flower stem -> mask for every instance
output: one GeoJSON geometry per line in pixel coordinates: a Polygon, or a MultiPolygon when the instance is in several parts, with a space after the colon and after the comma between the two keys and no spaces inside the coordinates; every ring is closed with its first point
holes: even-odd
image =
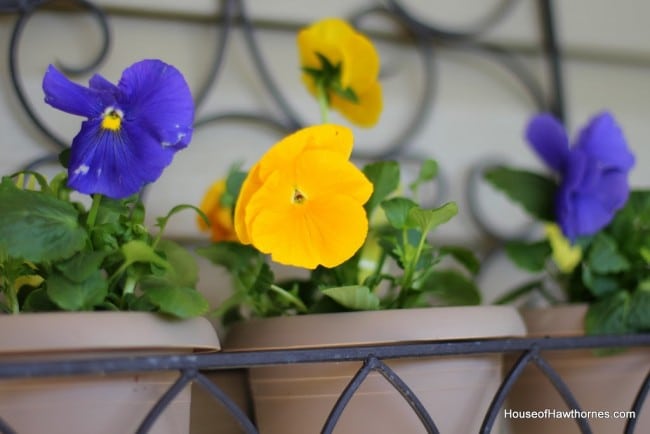
{"type": "Polygon", "coordinates": [[[86,222],[88,227],[91,228],[94,226],[99,208],[101,202],[102,196],[101,194],[94,194],[92,203],[91,208],[88,214],[86,222]]]}
{"type": "Polygon", "coordinates": [[[327,94],[327,89],[322,81],[317,81],[317,99],[319,104],[320,110],[321,120],[323,124],[329,123],[329,100],[327,94]]]}
{"type": "Polygon", "coordinates": [[[270,287],[270,289],[292,304],[297,308],[300,313],[305,313],[309,310],[299,298],[280,287],[276,285],[272,284],[270,287]]]}

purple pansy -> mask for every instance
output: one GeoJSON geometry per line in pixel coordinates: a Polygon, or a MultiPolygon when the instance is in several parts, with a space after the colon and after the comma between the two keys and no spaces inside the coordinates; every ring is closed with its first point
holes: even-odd
{"type": "Polygon", "coordinates": [[[622,131],[611,114],[607,112],[602,112],[592,118],[581,132],[573,146],[569,148],[569,141],[563,125],[550,114],[542,114],[534,117],[529,124],[526,133],[526,137],[538,155],[549,167],[560,175],[560,184],[555,203],[555,215],[563,233],[569,240],[574,241],[577,237],[592,235],[607,225],[613,218],[615,214],[627,201],[629,194],[628,173],[634,165],[634,156],[630,151],[622,131]]]}
{"type": "Polygon", "coordinates": [[[183,76],[176,68],[159,60],[143,60],[132,65],[124,71],[118,84],[114,85],[98,74],[92,77],[87,88],[72,82],[50,64],[43,80],[45,102],[60,110],[87,118],[71,145],[68,172],[68,186],[80,192],[88,194],[98,193],[118,200],[136,193],[146,184],[158,179],[164,168],[170,164],[175,153],[188,145],[191,139],[194,108],[191,92],[183,76]]]}

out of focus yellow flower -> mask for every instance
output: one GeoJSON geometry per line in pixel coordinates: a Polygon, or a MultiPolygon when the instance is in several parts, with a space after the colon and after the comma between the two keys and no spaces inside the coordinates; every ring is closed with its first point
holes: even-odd
{"type": "Polygon", "coordinates": [[[271,254],[274,261],[283,264],[312,269],[318,266],[333,267],[352,257],[363,244],[368,230],[368,220],[363,206],[372,194],[373,186],[361,171],[349,161],[353,144],[352,132],[344,126],[326,124],[305,128],[288,136],[273,146],[249,172],[240,191],[235,210],[235,229],[240,241],[245,244],[251,244],[263,253],[271,254]]]}
{"type": "Polygon", "coordinates": [[[301,66],[303,70],[302,78],[309,91],[330,108],[337,110],[351,122],[362,127],[369,127],[377,123],[383,106],[381,87],[378,80],[380,65],[379,55],[372,43],[367,37],[358,32],[345,21],[337,18],[328,18],[317,22],[299,32],[297,39],[301,66]]]}
{"type": "Polygon", "coordinates": [[[554,224],[546,224],[544,227],[551,247],[553,260],[561,271],[564,273],[571,273],[580,262],[582,258],[582,251],[580,246],[572,246],[569,241],[569,240],[564,237],[558,225],[554,224]]]}
{"type": "Polygon", "coordinates": [[[234,228],[232,214],[232,208],[221,205],[221,199],[226,191],[226,179],[221,179],[212,184],[206,193],[201,203],[199,208],[208,218],[210,222],[210,226],[207,225],[203,218],[197,216],[197,222],[200,229],[204,231],[211,231],[211,240],[216,241],[236,241],[237,237],[234,228]]]}

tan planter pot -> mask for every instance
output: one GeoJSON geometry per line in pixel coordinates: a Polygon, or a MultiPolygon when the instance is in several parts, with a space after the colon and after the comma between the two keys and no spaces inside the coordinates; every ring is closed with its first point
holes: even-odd
{"type": "MultiPolygon", "coordinates": [[[[283,317],[252,321],[235,326],[228,335],[224,348],[235,350],[299,348],[340,345],[363,345],[422,341],[514,336],[526,334],[523,323],[515,309],[508,307],[482,306],[360,312],[283,317]]],[[[250,381],[257,423],[262,434],[300,434],[320,432],[337,399],[361,365],[360,361],[293,365],[256,368],[250,370],[250,381]]],[[[494,355],[456,357],[448,356],[423,359],[404,359],[388,361],[388,365],[401,377],[423,403],[441,432],[450,433],[477,432],[494,394],[501,382],[501,356],[494,355]]],[[[336,434],[383,433],[388,434],[422,432],[423,427],[407,403],[380,374],[372,372],[366,379],[347,406],[335,429],[336,434]]]]}
{"type": "MultiPolygon", "coordinates": [[[[192,384],[192,393],[190,434],[239,434],[243,432],[239,423],[232,414],[207,391],[198,384],[192,384]]],[[[245,415],[251,418],[250,399],[246,371],[242,369],[227,369],[205,372],[204,375],[224,392],[242,411],[245,415]]]]}
{"type": "MultiPolygon", "coordinates": [[[[590,417],[588,421],[593,432],[598,434],[623,433],[627,419],[614,418],[614,412],[630,410],[640,387],[650,368],[650,348],[628,350],[624,353],[613,356],[595,356],[591,350],[554,351],[543,353],[544,357],[568,385],[583,411],[608,412],[610,417],[590,417]]],[[[536,366],[528,366],[511,391],[505,408],[517,411],[546,410],[568,410],[567,406],[551,384],[536,366]]],[[[587,305],[569,305],[550,308],[523,310],[522,314],[531,337],[558,336],[579,336],[584,334],[583,321],[587,305]]],[[[562,433],[567,434],[580,432],[575,421],[570,418],[510,418],[506,421],[511,427],[513,433],[530,434],[562,433]]],[[[641,414],[637,415],[636,433],[650,433],[650,406],[645,405],[641,414]]]]}
{"type": "MultiPolygon", "coordinates": [[[[181,321],[165,319],[155,314],[131,312],[88,312],[84,313],[43,313],[0,316],[0,360],[4,362],[26,360],[53,360],[130,355],[141,355],[219,350],[220,344],[213,326],[204,317],[181,321]]],[[[9,379],[0,381],[0,417],[19,433],[32,434],[102,434],[133,433],[157,400],[179,376],[176,372],[146,373],[55,378],[9,379]]],[[[150,432],[157,434],[176,434],[189,432],[191,388],[187,387],[162,414],[150,432]]]]}

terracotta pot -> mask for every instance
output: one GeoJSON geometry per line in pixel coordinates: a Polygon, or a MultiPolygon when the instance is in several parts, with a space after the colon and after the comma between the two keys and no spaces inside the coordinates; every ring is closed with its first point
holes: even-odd
{"type": "MultiPolygon", "coordinates": [[[[0,361],[66,360],[95,357],[112,357],[120,355],[145,355],[219,350],[220,344],[213,326],[204,317],[185,320],[169,320],[155,314],[132,312],[89,312],[85,313],[42,313],[0,316],[0,361]]],[[[157,400],[179,376],[177,372],[154,372],[150,373],[51,378],[9,379],[0,380],[0,417],[19,433],[78,434],[100,434],[133,433],[157,400]]],[[[162,414],[150,432],[157,434],[176,434],[189,432],[191,388],[187,387],[162,414]]]]}
{"type": "MultiPolygon", "coordinates": [[[[522,336],[526,331],[515,308],[490,306],[460,307],[398,310],[313,315],[255,320],[235,326],[226,338],[225,350],[241,350],[320,347],[339,345],[357,345],[512,336],[522,336]]],[[[256,420],[262,434],[319,433],[337,399],[361,365],[361,362],[307,364],[254,368],[249,371],[256,420]]],[[[501,382],[501,356],[494,355],[456,357],[448,356],[423,359],[405,359],[386,361],[418,396],[442,433],[476,433],[493,396],[501,382]]],[[[372,372],[366,379],[347,406],[335,429],[336,434],[422,432],[423,427],[405,400],[380,374],[372,372]]]]}
{"type": "MultiPolygon", "coordinates": [[[[603,415],[587,418],[592,431],[599,434],[622,433],[628,419],[614,418],[614,412],[630,410],[641,385],[650,369],[650,348],[629,349],[624,353],[611,356],[597,356],[590,350],[552,351],[543,353],[544,357],[568,385],[583,411],[608,412],[610,417],[606,419],[603,415]]],[[[528,366],[513,388],[505,407],[513,411],[568,410],[567,406],[550,382],[536,366],[528,366]]],[[[522,310],[522,315],[531,337],[579,336],[584,334],[583,320],[588,306],[580,304],[545,308],[522,310]]],[[[559,433],[568,434],[580,432],[577,423],[571,418],[506,418],[513,433],[532,434],[559,433]]],[[[650,433],[650,406],[645,405],[641,413],[637,415],[636,433],[650,433]]],[[[508,358],[507,369],[514,360],[513,356],[508,358]]]]}

